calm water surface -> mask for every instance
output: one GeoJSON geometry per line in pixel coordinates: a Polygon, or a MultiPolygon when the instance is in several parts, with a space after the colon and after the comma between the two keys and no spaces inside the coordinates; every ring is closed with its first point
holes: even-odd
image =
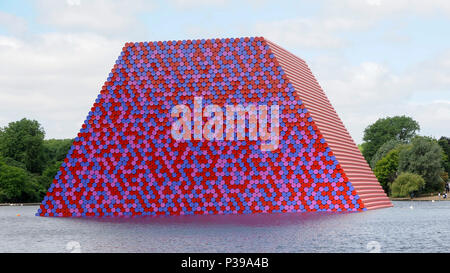
{"type": "Polygon", "coordinates": [[[450,202],[394,202],[393,208],[357,213],[344,214],[302,213],[277,214],[161,217],[106,219],[71,218],[51,218],[34,216],[38,206],[8,207],[0,207],[0,252],[67,252],[68,243],[75,240],[74,246],[82,252],[367,252],[371,249],[378,249],[382,252],[450,252],[450,202]]]}

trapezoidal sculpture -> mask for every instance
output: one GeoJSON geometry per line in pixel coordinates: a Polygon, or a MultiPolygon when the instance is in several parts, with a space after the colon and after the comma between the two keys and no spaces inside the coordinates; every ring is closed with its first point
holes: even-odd
{"type": "Polygon", "coordinates": [[[36,215],[69,217],[76,216],[122,216],[260,213],[322,211],[359,211],[393,206],[389,200],[340,119],[304,61],[265,38],[249,38],[127,43],[123,49],[39,209],[36,215]]]}

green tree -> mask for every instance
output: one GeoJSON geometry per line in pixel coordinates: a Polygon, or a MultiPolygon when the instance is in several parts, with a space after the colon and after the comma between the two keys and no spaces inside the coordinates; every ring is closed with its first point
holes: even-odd
{"type": "Polygon", "coordinates": [[[378,161],[374,169],[374,173],[386,193],[389,193],[390,185],[397,177],[397,173],[399,161],[399,155],[400,151],[398,149],[394,149],[388,153],[385,157],[378,161]]]}
{"type": "Polygon", "coordinates": [[[43,151],[43,141],[45,134],[44,130],[38,122],[34,120],[29,120],[25,118],[19,121],[9,123],[7,127],[3,128],[0,132],[0,154],[21,163],[25,164],[27,170],[33,173],[41,173],[44,164],[43,151]]]}
{"type": "Polygon", "coordinates": [[[363,139],[364,143],[362,145],[363,150],[363,154],[367,162],[371,162],[372,158],[381,146],[388,141],[394,139],[404,142],[407,142],[413,138],[420,129],[419,125],[416,121],[409,117],[405,116],[393,116],[395,117],[390,117],[378,119],[375,123],[368,126],[364,131],[364,135],[363,139]]]}
{"type": "Polygon", "coordinates": [[[3,158],[3,161],[6,165],[16,167],[21,168],[25,170],[26,170],[26,167],[24,163],[20,162],[17,161],[11,158],[5,157],[7,158],[3,158]]]}
{"type": "Polygon", "coordinates": [[[73,139],[52,139],[48,140],[44,140],[44,146],[46,165],[47,167],[51,165],[55,164],[55,162],[59,162],[63,161],[66,157],[72,145],[73,141],[73,139]]]}
{"type": "Polygon", "coordinates": [[[36,176],[32,174],[28,174],[28,178],[23,189],[22,195],[19,201],[17,202],[40,202],[45,194],[46,194],[46,190],[44,190],[39,183],[36,176]]]}
{"type": "Polygon", "coordinates": [[[361,153],[363,153],[363,149],[362,144],[358,144],[357,146],[361,153]]]}
{"type": "Polygon", "coordinates": [[[57,161],[50,165],[44,170],[42,174],[39,178],[38,180],[40,185],[44,190],[44,194],[46,193],[54,179],[60,168],[62,163],[62,161],[57,161]]]}
{"type": "Polygon", "coordinates": [[[425,192],[439,191],[443,189],[444,183],[440,177],[442,170],[441,164],[442,158],[442,150],[437,141],[429,137],[416,136],[411,142],[407,149],[401,150],[399,157],[399,165],[398,172],[411,172],[420,175],[425,181],[425,192]]]}
{"type": "Polygon", "coordinates": [[[449,180],[449,174],[446,172],[442,172],[440,175],[441,179],[445,182],[449,180]]]}
{"type": "Polygon", "coordinates": [[[393,197],[406,197],[421,190],[425,185],[425,182],[423,178],[419,175],[411,173],[405,172],[406,173],[401,173],[394,181],[391,185],[391,192],[393,197]]]}
{"type": "Polygon", "coordinates": [[[29,174],[28,175],[27,171],[21,168],[7,165],[4,160],[0,158],[0,202],[36,202],[39,196],[38,195],[39,187],[29,174]]]}
{"type": "Polygon", "coordinates": [[[442,136],[438,141],[438,143],[441,147],[443,151],[443,157],[442,155],[443,161],[443,166],[445,170],[445,172],[450,173],[450,138],[442,136]]]}
{"type": "Polygon", "coordinates": [[[393,139],[386,142],[382,145],[380,147],[372,158],[370,162],[370,165],[372,169],[374,169],[378,161],[382,159],[384,157],[392,150],[403,143],[403,142],[400,141],[396,139],[393,139]]]}

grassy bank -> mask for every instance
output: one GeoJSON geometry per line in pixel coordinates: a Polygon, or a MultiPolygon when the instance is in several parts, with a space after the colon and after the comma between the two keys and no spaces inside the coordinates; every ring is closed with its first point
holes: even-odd
{"type": "Polygon", "coordinates": [[[0,206],[38,206],[42,203],[0,203],[0,206]]]}
{"type": "Polygon", "coordinates": [[[390,200],[395,201],[435,201],[450,201],[450,194],[445,200],[442,195],[440,196],[436,195],[438,194],[433,194],[431,195],[423,195],[412,198],[412,199],[408,197],[400,198],[394,198],[390,197],[390,200]]]}

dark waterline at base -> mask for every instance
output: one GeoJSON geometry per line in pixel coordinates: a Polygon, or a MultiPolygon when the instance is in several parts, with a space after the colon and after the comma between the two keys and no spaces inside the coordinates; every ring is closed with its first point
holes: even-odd
{"type": "Polygon", "coordinates": [[[38,206],[22,206],[0,207],[0,252],[67,252],[74,249],[84,252],[367,252],[378,249],[382,252],[450,252],[450,202],[416,202],[393,202],[395,207],[358,213],[303,213],[240,215],[185,216],[171,217],[109,218],[73,218],[35,217],[38,206]]]}

